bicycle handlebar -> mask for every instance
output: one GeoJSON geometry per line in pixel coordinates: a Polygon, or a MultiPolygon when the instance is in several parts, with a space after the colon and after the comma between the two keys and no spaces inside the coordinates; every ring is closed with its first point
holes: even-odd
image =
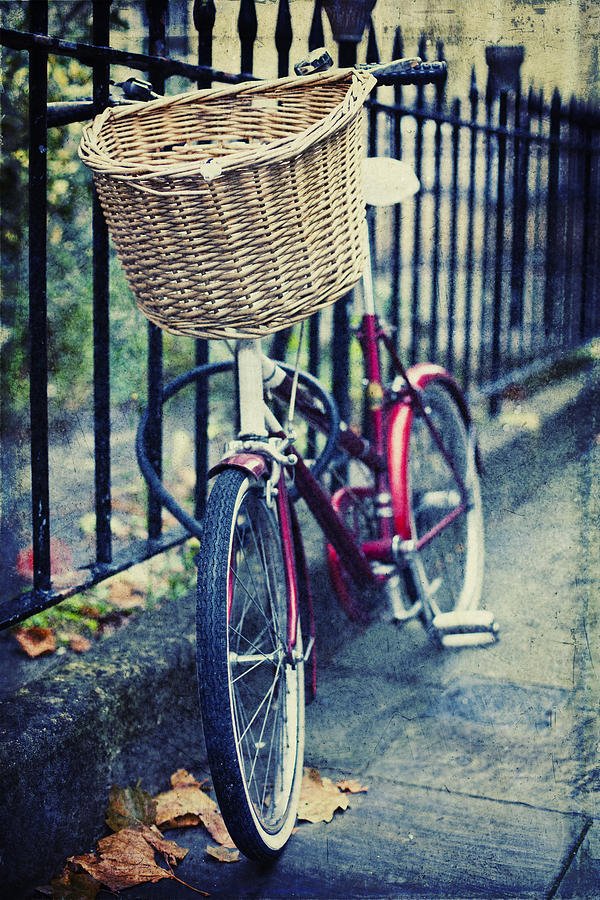
{"type": "Polygon", "coordinates": [[[359,66],[355,67],[362,71],[366,71],[376,78],[378,85],[412,85],[441,84],[447,79],[447,64],[443,61],[424,62],[418,57],[397,60],[387,63],[359,66]]]}

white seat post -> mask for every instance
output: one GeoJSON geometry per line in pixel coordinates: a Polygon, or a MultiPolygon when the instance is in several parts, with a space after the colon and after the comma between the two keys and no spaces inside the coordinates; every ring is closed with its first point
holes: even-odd
{"type": "Polygon", "coordinates": [[[260,436],[266,436],[264,399],[263,392],[263,373],[261,339],[241,339],[236,342],[236,355],[240,420],[240,437],[253,435],[260,436]]]}

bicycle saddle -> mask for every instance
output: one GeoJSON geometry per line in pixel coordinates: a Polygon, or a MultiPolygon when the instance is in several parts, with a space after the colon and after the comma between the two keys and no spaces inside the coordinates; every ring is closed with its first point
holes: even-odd
{"type": "Polygon", "coordinates": [[[371,157],[363,159],[363,176],[365,200],[367,204],[375,206],[393,205],[404,201],[418,192],[420,188],[420,183],[411,167],[402,161],[386,157],[371,157]]]}

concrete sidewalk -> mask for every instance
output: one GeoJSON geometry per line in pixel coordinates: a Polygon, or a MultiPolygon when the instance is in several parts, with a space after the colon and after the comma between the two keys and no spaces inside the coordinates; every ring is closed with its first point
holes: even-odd
{"type": "MultiPolygon", "coordinates": [[[[600,582],[597,539],[599,452],[597,445],[600,373],[595,369],[542,391],[482,432],[488,543],[487,603],[500,620],[503,635],[497,647],[441,654],[432,651],[416,622],[399,632],[381,624],[364,631],[348,624],[340,610],[325,605],[330,592],[323,570],[320,538],[309,532],[314,584],[318,598],[320,685],[317,701],[308,708],[307,761],[331,773],[360,774],[373,787],[330,826],[303,827],[272,876],[260,875],[250,863],[207,868],[196,834],[180,835],[182,845],[194,847],[183,866],[191,867],[190,882],[218,896],[375,896],[550,896],[583,896],[599,873],[594,778],[598,781],[598,629],[593,605],[600,582]],[[380,836],[365,842],[365,832],[380,836]]],[[[26,896],[26,888],[47,881],[68,855],[88,850],[104,832],[103,816],[111,783],[142,783],[151,793],[164,788],[171,772],[183,765],[199,777],[204,769],[204,753],[196,706],[193,598],[148,614],[81,657],[60,662],[0,702],[0,769],[3,774],[0,802],[0,889],[7,898],[26,896]]],[[[134,892],[136,897],[179,897],[171,882],[134,892]]]]}

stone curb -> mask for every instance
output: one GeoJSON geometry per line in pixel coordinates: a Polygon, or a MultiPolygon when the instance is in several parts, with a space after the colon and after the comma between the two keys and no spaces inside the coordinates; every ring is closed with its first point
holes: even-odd
{"type": "MultiPolygon", "coordinates": [[[[0,797],[0,896],[15,899],[37,884],[47,882],[68,856],[89,849],[104,832],[103,820],[109,789],[123,770],[123,756],[132,744],[147,737],[160,726],[167,730],[177,728],[180,721],[191,722],[198,735],[198,759],[202,758],[200,727],[197,719],[194,647],[194,599],[190,597],[146,614],[81,657],[70,658],[0,702],[0,770],[3,776],[0,797]]],[[[564,464],[572,436],[589,416],[598,417],[600,365],[592,371],[544,389],[482,430],[480,441],[484,466],[484,494],[488,515],[496,516],[525,500],[546,475],[564,464]]],[[[166,743],[160,766],[167,771],[172,750],[166,743]]],[[[173,766],[178,768],[181,759],[173,757],[173,766]]]]}

